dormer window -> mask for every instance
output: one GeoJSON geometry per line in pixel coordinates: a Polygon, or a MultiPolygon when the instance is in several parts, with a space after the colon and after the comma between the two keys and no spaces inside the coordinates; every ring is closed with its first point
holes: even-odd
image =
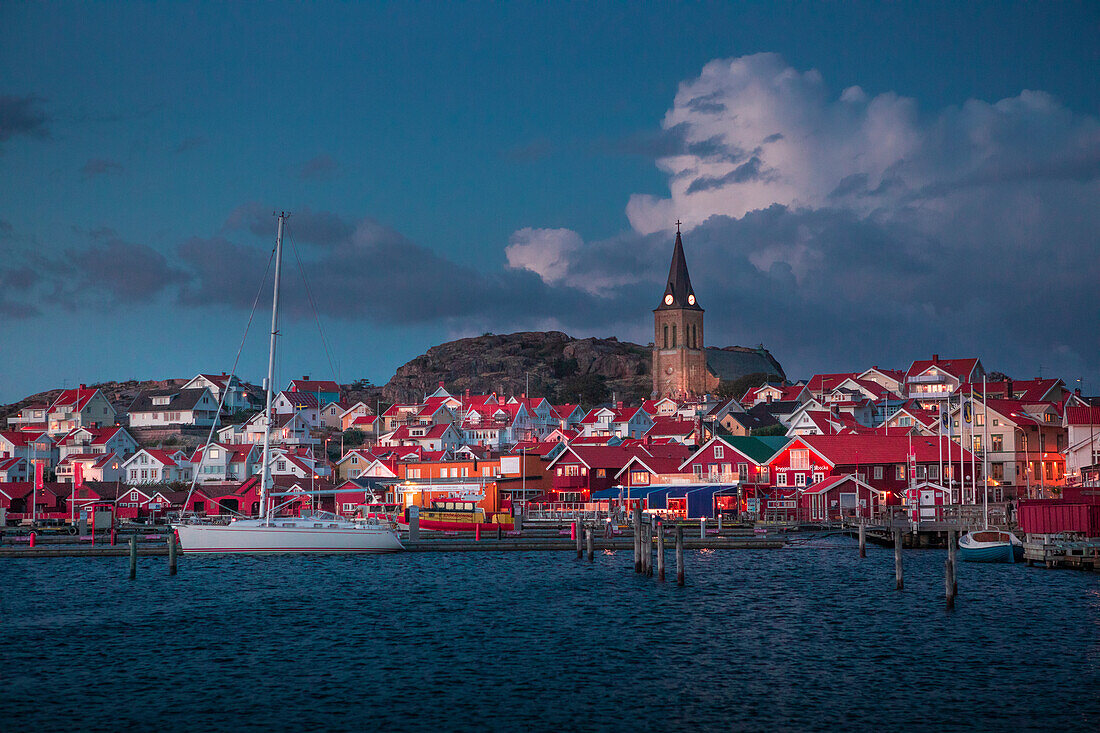
{"type": "Polygon", "coordinates": [[[152,399],[152,405],[168,405],[171,401],[171,397],[166,395],[167,396],[154,396],[152,399]]]}

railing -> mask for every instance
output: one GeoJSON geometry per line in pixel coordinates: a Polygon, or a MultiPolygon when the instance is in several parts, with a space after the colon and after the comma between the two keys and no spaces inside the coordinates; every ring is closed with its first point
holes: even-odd
{"type": "Polygon", "coordinates": [[[611,514],[608,510],[599,508],[599,504],[593,503],[558,502],[548,502],[550,503],[526,504],[524,511],[524,519],[535,521],[573,520],[575,519],[603,521],[611,514]]]}

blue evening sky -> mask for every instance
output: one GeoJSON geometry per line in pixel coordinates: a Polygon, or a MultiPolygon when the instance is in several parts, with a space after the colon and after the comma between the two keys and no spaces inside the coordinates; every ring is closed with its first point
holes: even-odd
{"type": "MultiPolygon", "coordinates": [[[[108,379],[180,376],[230,367],[259,277],[247,260],[228,255],[218,265],[231,275],[209,287],[240,290],[234,298],[180,297],[180,246],[196,237],[261,250],[271,243],[275,220],[244,226],[230,222],[245,207],[328,213],[348,226],[371,219],[391,234],[388,247],[415,247],[411,268],[424,253],[434,253],[473,289],[525,290],[497,282],[509,276],[504,247],[523,228],[570,229],[584,241],[633,240],[625,206],[632,195],[669,196],[669,174],[656,166],[663,119],[681,83],[696,78],[708,62],[772,51],[799,72],[816,68],[833,96],[856,84],[870,97],[890,93],[914,99],[921,117],[976,99],[991,103],[1030,90],[1041,90],[1086,122],[1099,114],[1097,4],[1032,4],[606,3],[179,4],[7,2],[0,10],[0,245],[7,253],[0,274],[0,403],[49,387],[108,379]],[[102,284],[116,264],[123,281],[102,284]],[[135,247],[152,257],[138,264],[135,247]]],[[[578,335],[615,335],[644,342],[671,244],[666,236],[654,276],[633,286],[642,293],[635,326],[535,310],[494,322],[493,308],[480,309],[467,323],[424,308],[407,320],[392,302],[432,300],[440,281],[313,281],[313,289],[341,291],[322,317],[335,341],[341,380],[366,377],[383,384],[398,366],[439,341],[459,335],[559,325],[578,335]],[[340,299],[359,304],[344,315],[340,299]]],[[[899,351],[893,340],[853,355],[840,338],[818,346],[819,352],[783,352],[781,335],[746,324],[724,331],[735,312],[707,311],[710,343],[765,342],[794,376],[877,363],[904,366],[930,349],[972,356],[967,339],[922,337],[915,349],[899,351]]],[[[1063,358],[1042,348],[1000,352],[992,341],[975,347],[988,366],[1028,376],[1041,365],[1069,380],[1083,370],[1080,354],[1063,358]]],[[[301,373],[330,376],[310,319],[288,315],[281,381],[301,373]]],[[[243,377],[258,381],[266,358],[260,325],[252,332],[243,363],[243,377]]],[[[503,315],[513,304],[504,298],[495,304],[503,315]]],[[[389,256],[370,248],[363,258],[389,256]]]]}

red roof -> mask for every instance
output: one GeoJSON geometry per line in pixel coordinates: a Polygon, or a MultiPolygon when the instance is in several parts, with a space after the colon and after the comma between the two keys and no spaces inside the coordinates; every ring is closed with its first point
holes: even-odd
{"type": "Polygon", "coordinates": [[[563,404],[561,405],[552,406],[553,413],[560,419],[568,419],[579,406],[576,404],[563,404]]]}
{"type": "Polygon", "coordinates": [[[948,445],[952,449],[952,461],[958,461],[960,449],[966,462],[971,460],[971,453],[945,437],[940,440],[943,446],[937,446],[937,436],[890,436],[867,434],[849,435],[815,435],[799,436],[796,440],[801,441],[823,456],[834,466],[840,465],[906,463],[911,444],[917,462],[926,463],[935,462],[947,454],[948,445]]]}
{"type": "Polygon", "coordinates": [[[159,449],[144,449],[145,453],[152,457],[156,460],[167,466],[179,466],[167,451],[159,449]]]}
{"type": "Polygon", "coordinates": [[[679,437],[693,434],[696,428],[696,423],[693,421],[678,420],[674,418],[658,417],[654,419],[654,426],[645,434],[652,437],[665,436],[675,436],[679,437]]]}
{"type": "MultiPolygon", "coordinates": [[[[1051,392],[1061,385],[1061,379],[1033,379],[1031,380],[1009,380],[984,383],[985,394],[994,397],[1008,399],[1018,399],[1024,402],[1039,402],[1051,399],[1051,392]],[[1007,394],[1010,386],[1013,394],[1007,394]]],[[[962,384],[960,388],[964,392],[980,397],[984,386],[981,382],[962,384]]]]}
{"type": "Polygon", "coordinates": [[[63,406],[67,407],[71,406],[72,409],[82,410],[99,390],[95,388],[81,388],[75,389],[63,390],[53,402],[49,409],[51,412],[63,406]]]}
{"type": "Polygon", "coordinates": [[[978,362],[978,358],[967,358],[950,360],[939,359],[935,360],[922,360],[914,361],[906,373],[906,380],[922,373],[934,366],[943,371],[963,381],[968,381],[978,362]]]}
{"type": "Polygon", "coordinates": [[[1067,407],[1065,414],[1066,424],[1074,426],[1100,425],[1100,407],[1067,407]]]}
{"type": "Polygon", "coordinates": [[[829,391],[844,380],[857,377],[859,373],[834,373],[832,374],[818,374],[813,376],[809,381],[806,386],[811,392],[818,393],[829,391]]]}
{"type": "Polygon", "coordinates": [[[607,411],[612,412],[611,423],[627,422],[635,416],[639,412],[640,408],[631,408],[595,408],[589,411],[580,422],[583,424],[592,424],[597,422],[599,413],[607,411]]]}
{"type": "Polygon", "coordinates": [[[326,380],[315,380],[297,379],[290,382],[290,391],[298,392],[327,393],[340,393],[340,388],[334,381],[326,380]]]}

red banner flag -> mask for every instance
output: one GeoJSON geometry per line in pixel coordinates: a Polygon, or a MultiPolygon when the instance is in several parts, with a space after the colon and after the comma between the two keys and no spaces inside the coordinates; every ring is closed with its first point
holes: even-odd
{"type": "Polygon", "coordinates": [[[74,478],[74,490],[78,491],[83,488],[84,483],[83,474],[83,464],[79,462],[74,462],[73,466],[74,478]]]}
{"type": "Polygon", "coordinates": [[[41,492],[44,488],[44,467],[41,461],[35,460],[35,488],[36,492],[41,492]]]}

